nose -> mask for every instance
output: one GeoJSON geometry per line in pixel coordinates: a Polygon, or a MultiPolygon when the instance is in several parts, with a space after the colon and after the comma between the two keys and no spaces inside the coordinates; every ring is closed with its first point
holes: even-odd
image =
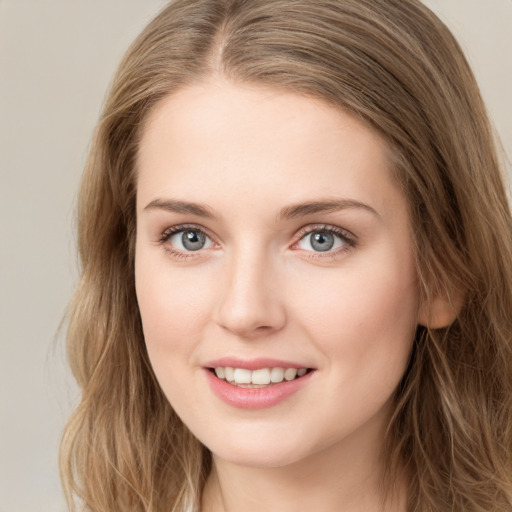
{"type": "Polygon", "coordinates": [[[231,261],[227,263],[223,279],[223,287],[220,300],[215,315],[215,320],[218,325],[240,338],[252,339],[271,334],[281,330],[286,322],[286,314],[283,300],[283,292],[277,278],[278,273],[275,267],[264,254],[260,254],[247,250],[243,254],[233,255],[231,261]]]}

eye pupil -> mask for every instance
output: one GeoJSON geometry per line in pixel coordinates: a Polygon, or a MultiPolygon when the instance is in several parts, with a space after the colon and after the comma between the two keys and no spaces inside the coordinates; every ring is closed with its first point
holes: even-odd
{"type": "Polygon", "coordinates": [[[334,235],[327,233],[318,232],[311,235],[311,245],[316,251],[323,252],[330,250],[334,245],[334,235]]]}
{"type": "Polygon", "coordinates": [[[185,231],[182,235],[182,243],[184,248],[191,251],[196,251],[202,249],[204,246],[206,241],[206,237],[204,234],[197,231],[185,231]]]}

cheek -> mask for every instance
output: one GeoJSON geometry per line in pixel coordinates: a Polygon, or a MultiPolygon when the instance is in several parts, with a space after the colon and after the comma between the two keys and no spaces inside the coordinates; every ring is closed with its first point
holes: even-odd
{"type": "Polygon", "coordinates": [[[198,367],[197,353],[209,315],[211,296],[203,285],[204,281],[199,275],[191,276],[186,272],[170,272],[168,262],[151,261],[151,257],[145,258],[142,252],[136,260],[135,276],[137,297],[142,321],[145,343],[153,370],[162,390],[180,417],[201,416],[201,411],[192,390],[198,377],[197,373],[190,374],[190,368],[198,367]]]}
{"type": "Polygon", "coordinates": [[[411,349],[417,324],[418,306],[418,294],[412,258],[405,257],[399,258],[384,255],[372,259],[328,275],[324,280],[317,275],[314,281],[304,281],[294,291],[296,316],[324,357],[326,363],[339,373],[342,381],[359,382],[363,368],[366,379],[371,379],[372,374],[383,382],[388,380],[391,389],[405,370],[411,349]]]}
{"type": "Polygon", "coordinates": [[[178,353],[182,355],[190,352],[198,342],[202,326],[207,319],[211,301],[211,297],[204,285],[204,280],[198,273],[191,275],[186,272],[170,272],[168,264],[148,257],[141,251],[136,260],[135,270],[137,298],[140,311],[146,344],[152,361],[158,365],[163,359],[159,356],[167,356],[178,353]]]}

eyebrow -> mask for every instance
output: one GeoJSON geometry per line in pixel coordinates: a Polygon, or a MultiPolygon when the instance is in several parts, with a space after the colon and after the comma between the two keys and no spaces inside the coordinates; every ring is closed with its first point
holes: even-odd
{"type": "Polygon", "coordinates": [[[187,202],[170,199],[162,200],[164,199],[155,199],[148,204],[143,210],[162,209],[171,212],[181,214],[190,214],[205,218],[214,218],[215,216],[212,210],[207,206],[196,203],[187,202]]]}
{"type": "Polygon", "coordinates": [[[330,199],[332,200],[311,201],[285,207],[281,211],[279,217],[281,220],[292,219],[320,213],[331,213],[342,210],[349,209],[363,209],[379,217],[381,216],[377,211],[367,204],[351,199],[330,199]]]}
{"type": "MultiPolygon", "coordinates": [[[[281,210],[278,216],[279,220],[286,220],[298,218],[321,213],[331,213],[342,210],[349,209],[362,209],[367,211],[380,218],[379,213],[369,205],[352,199],[327,199],[329,200],[310,201],[296,204],[285,207],[281,210]]],[[[216,216],[213,210],[207,206],[202,204],[182,201],[171,199],[155,199],[146,206],[144,210],[162,209],[171,212],[181,214],[191,214],[199,217],[211,219],[215,218],[216,216]]]]}

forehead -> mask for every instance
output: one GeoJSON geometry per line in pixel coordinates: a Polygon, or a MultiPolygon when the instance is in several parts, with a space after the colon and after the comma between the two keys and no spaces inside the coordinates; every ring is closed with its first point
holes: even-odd
{"type": "Polygon", "coordinates": [[[380,137],[352,115],[316,99],[265,87],[236,85],[221,79],[186,88],[166,98],[152,111],[143,130],[138,157],[138,204],[149,202],[157,196],[194,196],[194,200],[214,203],[225,197],[244,197],[247,202],[264,200],[270,205],[275,191],[286,195],[288,202],[300,202],[315,196],[329,197],[334,193],[364,201],[371,199],[384,204],[397,192],[390,168],[387,145],[380,137]]]}

